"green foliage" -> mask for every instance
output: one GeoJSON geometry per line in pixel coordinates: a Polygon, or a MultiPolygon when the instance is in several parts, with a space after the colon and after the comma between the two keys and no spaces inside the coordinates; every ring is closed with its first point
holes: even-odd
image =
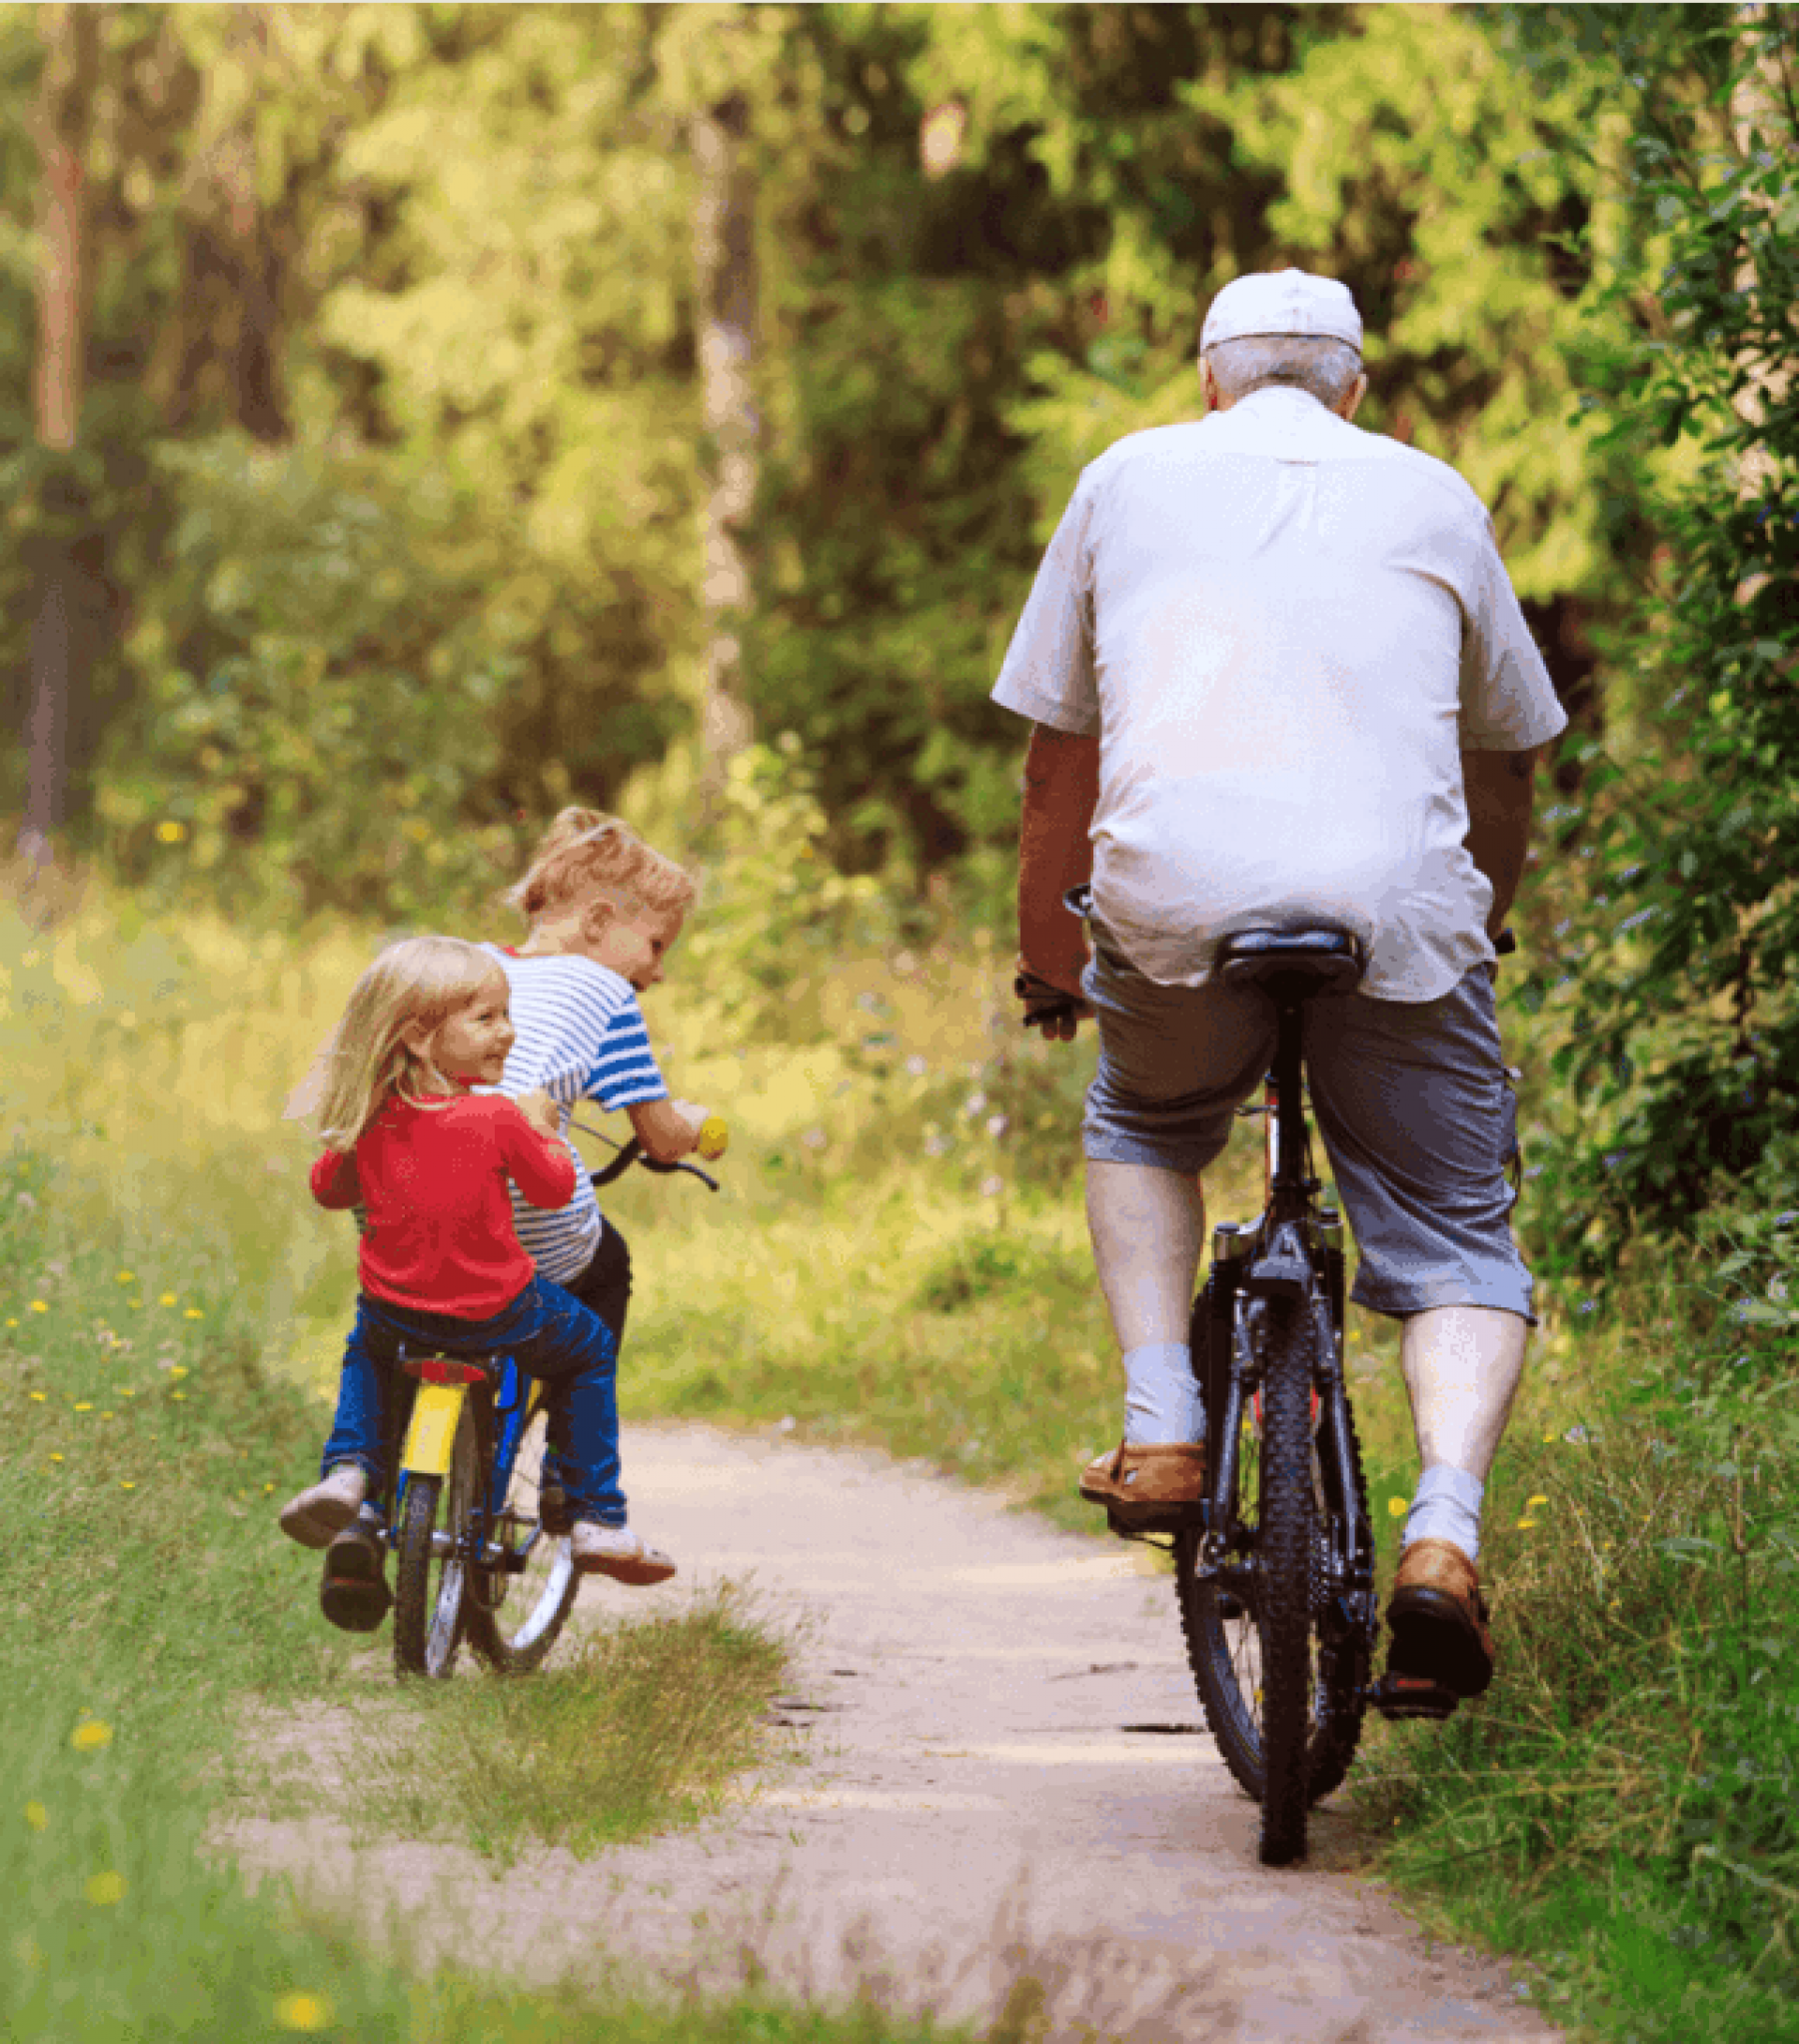
{"type": "Polygon", "coordinates": [[[1490,1509],[1482,1556],[1501,1651],[1493,1690],[1440,1731],[1385,1735],[1354,1789],[1362,1812],[1392,1843],[1385,1864],[1398,1883],[1430,1889],[1453,1920],[1539,1958],[1548,2005],[1634,2044],[1794,2036],[1799,1968],[1789,1934],[1799,1874],[1799,1726],[1791,1705],[1799,1675],[1792,1621],[1799,1583],[1799,1427],[1768,1391],[1791,1375],[1793,1343],[1758,1327],[1713,1330],[1709,1305],[1664,1283],[1627,1292],[1628,1319],[1582,1329],[1583,1376],[1606,1384],[1582,1423],[1538,1442],[1518,1427],[1503,1461],[1503,1497],[1528,1499],[1520,1516],[1490,1509]]]}
{"type": "Polygon", "coordinates": [[[816,792],[816,774],[791,732],[771,746],[751,745],[731,762],[711,843],[713,870],[683,954],[683,967],[731,1039],[742,1042],[816,1040],[825,1031],[821,999],[834,970],[846,955],[880,945],[888,933],[890,911],[886,895],[873,877],[843,875],[831,861],[826,845],[829,824],[816,792]]]}
{"type": "Polygon", "coordinates": [[[1536,986],[1567,1033],[1556,1067],[1580,1111],[1550,1156],[1560,1207],[1551,1227],[1563,1251],[1590,1265],[1611,1262],[1632,1227],[1681,1230],[1711,1201],[1749,1206],[1748,1179],[1766,1162],[1757,1191],[1783,1207],[1799,1195],[1790,1146],[1778,1146],[1799,1101],[1799,1002],[1792,992],[1799,955],[1799,819],[1790,766],[1799,753],[1799,620],[1790,595],[1799,579],[1799,396],[1792,390],[1790,309],[1799,290],[1799,193],[1794,79],[1799,43],[1790,14],[1777,10],[1734,21],[1727,72],[1705,96],[1677,91],[1689,51],[1663,49],[1661,89],[1645,92],[1632,147],[1634,204],[1657,223],[1664,250],[1647,328],[1617,365],[1622,436],[1689,449],[1689,476],[1660,509],[1667,541],[1634,646],[1639,724],[1590,754],[1589,803],[1561,832],[1560,854],[1579,860],[1580,885],[1564,890],[1566,916],[1536,986]]]}

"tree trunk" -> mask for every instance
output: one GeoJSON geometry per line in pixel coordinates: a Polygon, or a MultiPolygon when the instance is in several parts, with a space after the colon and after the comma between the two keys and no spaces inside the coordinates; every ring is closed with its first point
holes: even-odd
{"type": "MultiPolygon", "coordinates": [[[[41,168],[37,354],[34,379],[35,432],[40,447],[53,457],[73,455],[79,435],[91,293],[87,181],[88,140],[99,67],[101,7],[88,4],[45,7],[39,17],[46,48],[39,114],[41,168]]],[[[81,493],[73,475],[58,476],[52,463],[43,476],[39,497],[49,528],[37,553],[37,598],[30,640],[31,680],[27,732],[27,798],[17,851],[35,871],[51,861],[53,836],[67,816],[69,706],[80,680],[78,651],[87,637],[76,630],[78,594],[84,580],[76,554],[81,493]]]]}
{"type": "Polygon", "coordinates": [[[757,490],[760,423],[752,391],[758,294],[755,236],[755,184],[746,162],[749,121],[747,101],[735,94],[691,119],[689,139],[699,179],[694,231],[699,321],[698,347],[705,423],[713,460],[712,486],[706,510],[704,552],[704,607],[710,631],[701,722],[703,798],[708,815],[715,809],[729,762],[753,737],[740,632],[753,597],[743,538],[757,490]]]}

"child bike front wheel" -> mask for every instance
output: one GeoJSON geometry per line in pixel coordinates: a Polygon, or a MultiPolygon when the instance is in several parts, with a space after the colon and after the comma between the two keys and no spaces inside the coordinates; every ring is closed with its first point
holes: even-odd
{"type": "Polygon", "coordinates": [[[531,1415],[518,1442],[503,1505],[495,1520],[489,1564],[474,1570],[466,1605],[466,1631],[472,1648],[491,1667],[500,1673],[525,1673],[538,1667],[550,1652],[573,1609],[580,1585],[567,1532],[544,1526],[541,1514],[542,1474],[546,1447],[547,1419],[541,1404],[531,1415]]]}

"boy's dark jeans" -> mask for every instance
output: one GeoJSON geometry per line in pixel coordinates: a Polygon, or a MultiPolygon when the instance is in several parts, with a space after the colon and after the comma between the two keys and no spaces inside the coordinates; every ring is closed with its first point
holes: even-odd
{"type": "Polygon", "coordinates": [[[569,1290],[539,1277],[500,1313],[481,1321],[416,1310],[361,1293],[344,1357],[336,1418],[321,1466],[352,1462],[364,1468],[376,1493],[384,1486],[388,1419],[400,1344],[456,1354],[510,1353],[523,1371],[556,1387],[547,1403],[548,1432],[571,1517],[615,1525],[626,1523],[626,1503],[620,1484],[616,1387],[617,1338],[608,1324],[569,1290]]]}

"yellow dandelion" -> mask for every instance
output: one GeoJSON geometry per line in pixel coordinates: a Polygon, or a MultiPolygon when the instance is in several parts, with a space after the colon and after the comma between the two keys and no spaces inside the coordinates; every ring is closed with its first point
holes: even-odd
{"type": "Polygon", "coordinates": [[[49,1460],[53,1463],[59,1464],[63,1462],[65,1458],[62,1452],[58,1451],[52,1451],[49,1456],[49,1460]]]}
{"type": "Polygon", "coordinates": [[[197,1320],[205,1317],[201,1308],[189,1307],[184,1310],[184,1317],[193,1320],[197,1320]]]}
{"type": "Polygon", "coordinates": [[[331,2022],[334,2012],[333,2004],[327,1996],[303,1991],[293,1991],[280,1997],[274,2005],[274,2020],[280,2028],[302,2032],[318,2032],[331,2022]]]}
{"type": "Polygon", "coordinates": [[[24,1807],[24,1817],[29,1827],[40,1834],[46,1830],[49,1822],[47,1809],[41,1801],[33,1799],[27,1802],[24,1807]]]}
{"type": "Polygon", "coordinates": [[[114,1411],[110,1409],[103,1409],[99,1416],[104,1420],[108,1420],[116,1416],[114,1411]]]}
{"type": "Polygon", "coordinates": [[[171,1398],[175,1401],[184,1401],[187,1394],[178,1389],[171,1392],[171,1398]]]}
{"type": "Polygon", "coordinates": [[[178,1295],[172,1292],[165,1292],[159,1295],[158,1303],[163,1306],[174,1306],[178,1301],[178,1295]]]}
{"type": "Polygon", "coordinates": [[[127,1386],[116,1387],[116,1394],[123,1398],[131,1398],[136,1396],[135,1387],[127,1386]]]}
{"type": "Polygon", "coordinates": [[[48,1303],[41,1299],[33,1299],[29,1304],[29,1311],[42,1314],[51,1311],[48,1303]]]}
{"type": "Polygon", "coordinates": [[[1515,1522],[1516,1530],[1527,1530],[1532,1529],[1536,1526],[1537,1522],[1534,1518],[1527,1516],[1522,1516],[1515,1522]]]}
{"type": "Polygon", "coordinates": [[[1390,1517],[1399,1518],[1406,1516],[1409,1509],[1408,1501],[1404,1497],[1397,1495],[1391,1495],[1387,1501],[1387,1510],[1390,1517]]]}
{"type": "Polygon", "coordinates": [[[16,1328],[20,1323],[16,1316],[8,1316],[4,1324],[10,1328],[16,1328]]]}
{"type": "Polygon", "coordinates": [[[110,1745],[114,1737],[111,1725],[98,1718],[88,1718],[77,1725],[71,1735],[70,1743],[77,1751],[99,1751],[110,1745]]]}
{"type": "Polygon", "coordinates": [[[273,1493],[276,1487],[273,1482],[266,1482],[263,1486],[263,1493],[266,1495],[273,1493]]]}
{"type": "Polygon", "coordinates": [[[77,1412],[87,1412],[94,1409],[91,1401],[81,1400],[74,1403],[73,1410],[77,1412]]]}
{"type": "Polygon", "coordinates": [[[1543,1432],[1541,1439],[1543,1444],[1551,1444],[1558,1438],[1553,1430],[1543,1432]]]}
{"type": "Polygon", "coordinates": [[[127,1269],[122,1269],[116,1273],[115,1281],[121,1285],[130,1284],[136,1282],[135,1273],[127,1269]]]}
{"type": "Polygon", "coordinates": [[[179,1381],[184,1378],[190,1373],[187,1366],[176,1364],[171,1366],[168,1372],[171,1381],[179,1381]]]}
{"type": "Polygon", "coordinates": [[[1525,1507],[1526,1511],[1534,1510],[1537,1506],[1546,1504],[1549,1500],[1546,1494],[1534,1494],[1527,1498],[1525,1507]]]}
{"type": "Polygon", "coordinates": [[[29,1393],[30,1399],[34,1402],[47,1402],[47,1393],[41,1390],[34,1390],[29,1393]]]}
{"type": "Polygon", "coordinates": [[[184,842],[188,835],[188,826],[178,819],[163,819],[156,827],[155,835],[159,843],[167,845],[175,845],[184,842]]]}
{"type": "Polygon", "coordinates": [[[84,1890],[87,1901],[93,1906],[102,1907],[115,1905],[122,1900],[126,1892],[126,1883],[122,1875],[114,1871],[105,1871],[88,1877],[84,1890]]]}
{"type": "Polygon", "coordinates": [[[134,1480],[121,1479],[120,1487],[126,1491],[133,1491],[137,1486],[134,1480]]]}

